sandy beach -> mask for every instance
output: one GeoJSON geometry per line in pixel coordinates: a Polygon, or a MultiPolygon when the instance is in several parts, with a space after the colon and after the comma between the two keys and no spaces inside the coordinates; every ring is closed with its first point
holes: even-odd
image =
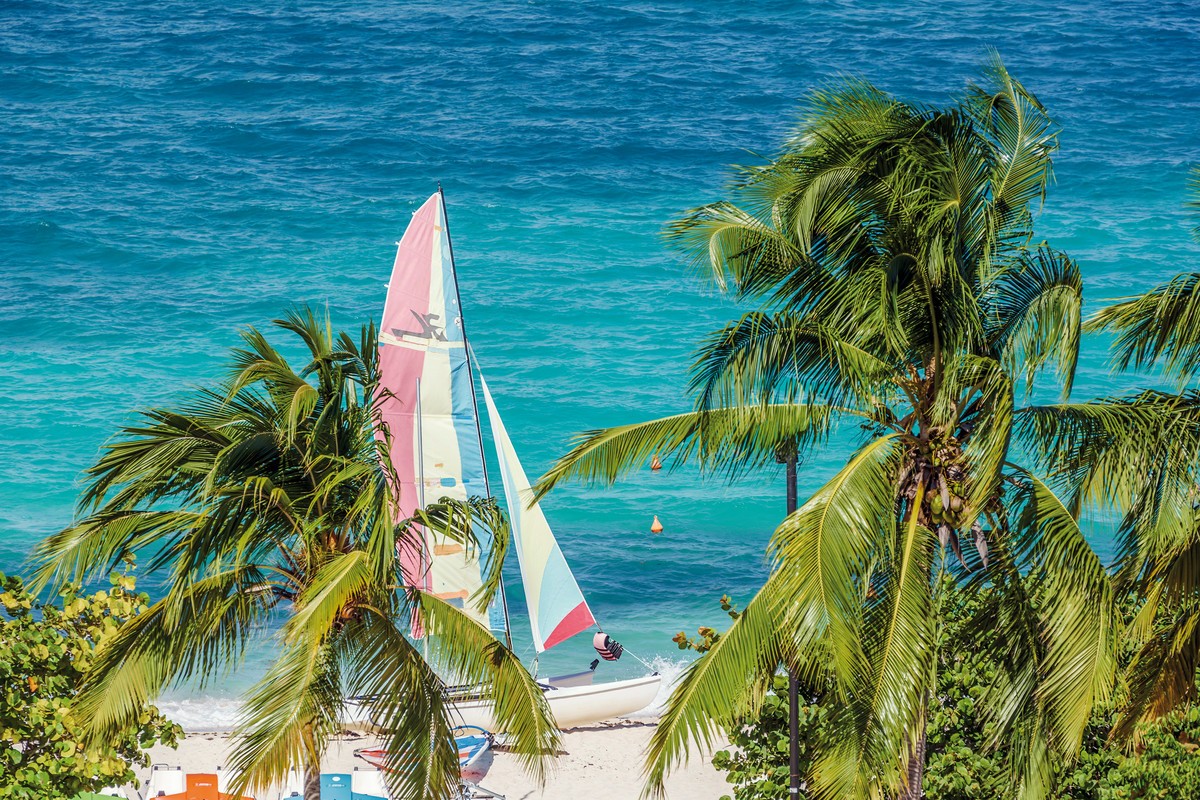
{"type": "MultiPolygon", "coordinates": [[[[520,768],[514,758],[499,748],[488,754],[466,775],[469,779],[512,800],[531,800],[588,797],[635,800],[641,792],[643,752],[655,728],[653,720],[616,720],[563,732],[560,751],[544,787],[538,788],[520,768]]],[[[230,741],[225,733],[192,733],[181,739],[178,749],[157,746],[151,750],[151,762],[183,766],[185,772],[210,771],[225,762],[230,741]]],[[[710,754],[695,753],[687,764],[676,770],[667,780],[667,795],[670,800],[715,800],[730,791],[723,774],[711,767],[710,754]]],[[[325,772],[348,772],[365,763],[353,756],[354,749],[372,746],[376,740],[369,736],[350,735],[335,742],[326,753],[325,772]]],[[[269,793],[257,800],[276,800],[269,793]]],[[[139,773],[144,785],[148,770],[139,773]]]]}

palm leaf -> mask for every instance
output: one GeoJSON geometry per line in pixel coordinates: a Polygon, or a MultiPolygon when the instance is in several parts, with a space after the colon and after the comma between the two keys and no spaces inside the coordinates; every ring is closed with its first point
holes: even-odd
{"type": "Polygon", "coordinates": [[[881,542],[890,541],[895,527],[896,477],[903,452],[898,434],[891,434],[872,441],[859,450],[841,471],[777,528],[768,547],[777,569],[785,574],[791,598],[787,612],[787,629],[796,633],[795,647],[799,649],[822,638],[828,643],[830,661],[843,696],[851,696],[863,691],[869,669],[863,649],[862,613],[863,582],[874,559],[880,554],[881,542]]]}
{"type": "Polygon", "coordinates": [[[429,634],[436,639],[430,658],[437,669],[466,683],[489,686],[494,718],[498,729],[507,735],[508,748],[517,758],[520,764],[540,782],[545,778],[544,756],[557,751],[558,735],[543,692],[524,667],[518,656],[462,611],[430,594],[413,590],[429,634]]]}
{"type": "Polygon", "coordinates": [[[557,484],[569,478],[577,478],[587,482],[612,483],[623,474],[644,465],[655,455],[673,459],[676,466],[690,462],[696,463],[703,469],[722,469],[731,472],[772,461],[782,445],[791,444],[801,446],[824,436],[837,410],[821,405],[776,404],[710,409],[680,414],[646,422],[586,432],[577,436],[572,450],[557,461],[536,483],[532,500],[539,500],[557,484]]]}
{"type": "Polygon", "coordinates": [[[708,652],[688,666],[676,685],[647,747],[645,769],[648,781],[642,797],[665,798],[665,777],[672,768],[686,760],[690,746],[712,747],[721,727],[731,725],[738,716],[752,716],[762,701],[764,677],[774,675],[781,660],[788,659],[798,670],[806,652],[785,643],[780,613],[788,600],[787,580],[776,572],[767,581],[728,630],[722,635],[708,652]]]}
{"type": "Polygon", "coordinates": [[[1039,691],[1044,697],[1050,741],[1058,752],[1071,756],[1078,752],[1081,738],[1095,705],[1110,698],[1116,672],[1116,652],[1120,634],[1120,618],[1109,576],[1083,535],[1073,514],[1045,483],[1027,471],[1017,471],[1028,485],[1021,490],[1023,541],[1030,561],[1039,576],[1037,592],[1044,639],[1047,643],[1039,691]]]}
{"type": "Polygon", "coordinates": [[[1063,254],[1042,246],[989,283],[990,317],[997,321],[989,336],[1009,372],[1024,372],[1027,396],[1032,393],[1035,375],[1047,363],[1054,363],[1062,383],[1063,400],[1070,395],[1077,363],[1081,328],[1082,280],[1077,264],[1063,254]]]}
{"type": "Polygon", "coordinates": [[[1148,367],[1161,360],[1165,373],[1182,385],[1200,368],[1200,273],[1182,273],[1145,294],[1103,308],[1088,320],[1086,329],[1095,332],[1111,332],[1117,334],[1113,346],[1117,368],[1123,370],[1133,367],[1148,367]]]}

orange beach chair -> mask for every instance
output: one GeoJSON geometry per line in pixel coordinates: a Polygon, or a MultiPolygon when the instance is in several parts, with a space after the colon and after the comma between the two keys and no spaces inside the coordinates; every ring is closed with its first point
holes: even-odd
{"type": "Polygon", "coordinates": [[[148,800],[254,800],[254,798],[228,794],[218,791],[218,776],[214,774],[188,774],[186,778],[186,787],[183,792],[169,795],[162,795],[148,800]]]}

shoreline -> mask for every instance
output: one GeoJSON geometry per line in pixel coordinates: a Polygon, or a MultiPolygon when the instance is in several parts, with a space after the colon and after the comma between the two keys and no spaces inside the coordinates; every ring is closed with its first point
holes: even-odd
{"type": "MultiPolygon", "coordinates": [[[[644,750],[657,725],[657,719],[616,719],[563,731],[559,753],[551,760],[545,785],[539,788],[522,770],[515,759],[499,745],[463,774],[467,779],[510,800],[532,800],[573,797],[610,797],[616,800],[635,800],[642,792],[644,750]]],[[[185,732],[176,749],[158,745],[149,751],[151,763],[183,766],[184,772],[208,773],[223,765],[228,755],[229,732],[185,732]]],[[[666,780],[666,796],[671,800],[717,798],[732,791],[723,774],[711,767],[711,752],[693,752],[687,763],[679,766],[666,780]]],[[[348,731],[331,742],[323,761],[323,772],[347,772],[369,765],[352,755],[356,749],[372,746],[379,741],[376,736],[348,731]]],[[[143,792],[149,768],[136,770],[143,792]]],[[[276,800],[277,792],[258,795],[255,800],[276,800]]]]}

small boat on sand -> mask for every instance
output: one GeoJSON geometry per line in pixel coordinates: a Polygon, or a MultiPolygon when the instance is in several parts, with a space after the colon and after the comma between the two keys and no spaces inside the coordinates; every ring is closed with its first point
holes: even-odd
{"type": "MultiPolygon", "coordinates": [[[[461,726],[451,731],[457,748],[460,773],[464,772],[476,764],[493,746],[495,738],[488,730],[474,726],[461,726]]],[[[461,795],[460,800],[505,800],[504,796],[483,788],[463,775],[460,779],[461,795]]],[[[385,749],[371,748],[364,748],[354,751],[354,755],[381,770],[388,769],[388,753],[385,749]]]]}

